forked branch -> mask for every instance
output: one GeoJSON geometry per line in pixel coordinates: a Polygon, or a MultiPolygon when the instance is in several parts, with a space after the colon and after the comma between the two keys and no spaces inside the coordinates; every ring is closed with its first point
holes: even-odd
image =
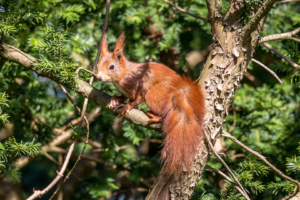
{"type": "Polygon", "coordinates": [[[35,190],[33,194],[26,200],[33,200],[39,197],[39,198],[47,192],[62,178],[70,159],[72,153],[75,145],[75,141],[74,139],[68,151],[68,153],[66,157],[63,165],[60,171],[58,172],[57,170],[57,175],[55,179],[43,190],[42,191],[38,190],[35,190]]]}
{"type": "Polygon", "coordinates": [[[298,189],[299,192],[300,190],[300,182],[297,182],[299,181],[293,179],[286,175],[278,169],[273,165],[267,161],[267,160],[264,156],[253,150],[248,147],[233,136],[227,132],[223,130],[222,136],[229,138],[231,140],[246,150],[254,155],[260,159],[268,166],[273,170],[281,177],[291,182],[295,183],[298,189]]]}
{"type": "Polygon", "coordinates": [[[242,33],[242,38],[249,38],[250,34],[256,29],[263,18],[269,13],[272,8],[272,7],[277,0],[266,0],[264,3],[255,14],[251,20],[248,23],[245,27],[242,33]]]}
{"type": "Polygon", "coordinates": [[[261,66],[274,76],[279,82],[279,83],[283,84],[283,82],[281,80],[274,71],[273,71],[262,63],[257,60],[256,60],[252,58],[251,61],[252,61],[260,65],[261,66]]]}
{"type": "Polygon", "coordinates": [[[233,185],[246,199],[250,198],[246,195],[248,194],[245,194],[239,186],[237,186],[237,184],[231,180],[228,176],[221,171],[212,167],[208,166],[204,167],[209,170],[213,171],[219,174],[233,185]]]}
{"type": "Polygon", "coordinates": [[[215,150],[212,144],[208,135],[207,134],[206,130],[204,130],[204,132],[205,136],[210,148],[215,156],[219,159],[229,173],[233,178],[235,182],[241,190],[243,192],[240,194],[247,196],[245,197],[247,200],[251,200],[250,199],[245,190],[235,175],[226,163],[219,155],[215,150]]]}
{"type": "Polygon", "coordinates": [[[285,60],[292,66],[297,69],[300,69],[300,66],[294,62],[289,59],[285,56],[278,50],[270,45],[266,43],[263,43],[264,46],[274,52],[285,60]]]}
{"type": "Polygon", "coordinates": [[[300,42],[300,39],[296,36],[300,31],[300,27],[290,32],[283,33],[270,35],[265,36],[260,38],[259,43],[260,44],[270,41],[279,40],[289,40],[287,39],[292,40],[298,42],[300,42]]]}

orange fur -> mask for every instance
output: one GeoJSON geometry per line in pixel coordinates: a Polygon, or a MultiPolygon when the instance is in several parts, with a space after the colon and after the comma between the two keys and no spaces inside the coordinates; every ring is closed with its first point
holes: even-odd
{"type": "MultiPolygon", "coordinates": [[[[169,177],[173,177],[173,175],[182,173],[185,170],[191,170],[192,164],[196,154],[198,145],[203,137],[203,126],[205,111],[205,107],[204,96],[196,82],[191,81],[185,77],[180,76],[166,66],[162,64],[152,62],[146,63],[136,63],[128,61],[123,54],[124,42],[125,37],[123,33],[118,39],[113,53],[108,53],[103,56],[97,66],[98,71],[97,78],[105,82],[112,82],[116,85],[118,90],[125,96],[129,98],[129,102],[122,107],[121,115],[125,115],[128,111],[144,101],[145,101],[152,112],[149,115],[155,117],[153,121],[163,119],[163,131],[165,138],[161,155],[161,159],[164,163],[164,172],[169,174],[169,177]],[[110,65],[114,65],[114,70],[110,69],[110,65]]],[[[168,191],[168,186],[166,186],[164,190],[168,191]]],[[[165,192],[162,196],[168,196],[165,192]]],[[[104,49],[108,45],[103,45],[104,49]]]]}

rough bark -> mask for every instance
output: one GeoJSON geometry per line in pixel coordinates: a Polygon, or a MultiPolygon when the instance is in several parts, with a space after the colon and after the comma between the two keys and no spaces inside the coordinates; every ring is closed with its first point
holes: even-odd
{"type": "MultiPolygon", "coordinates": [[[[209,12],[209,18],[212,25],[212,34],[213,40],[212,49],[208,57],[200,76],[199,83],[199,87],[205,92],[207,112],[205,122],[204,129],[214,143],[222,131],[223,123],[227,114],[233,98],[238,88],[238,84],[242,79],[247,69],[248,64],[258,43],[259,36],[265,17],[270,9],[270,5],[274,3],[274,0],[270,2],[266,3],[266,7],[259,10],[259,15],[246,27],[241,24],[239,20],[243,5],[241,0],[233,0],[225,16],[221,16],[219,11],[221,7],[218,0],[206,0],[209,12]],[[243,38],[247,35],[247,39],[243,38]]],[[[211,153],[205,141],[202,140],[191,171],[177,176],[173,180],[169,188],[170,194],[170,199],[190,199],[198,182],[202,176],[207,162],[211,153]]],[[[164,185],[169,177],[163,174],[162,170],[152,188],[146,199],[149,200],[156,200],[160,191],[164,189],[164,185]]]]}

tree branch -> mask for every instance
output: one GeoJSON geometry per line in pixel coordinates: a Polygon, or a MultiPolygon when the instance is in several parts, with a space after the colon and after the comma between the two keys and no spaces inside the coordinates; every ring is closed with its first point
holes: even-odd
{"type": "Polygon", "coordinates": [[[208,166],[204,167],[209,170],[211,170],[219,174],[233,185],[245,198],[245,199],[249,199],[249,196],[248,198],[247,194],[244,193],[241,188],[237,186],[235,182],[234,182],[225,174],[221,171],[212,167],[208,166]]]}
{"type": "Polygon", "coordinates": [[[68,164],[72,153],[75,145],[75,141],[74,139],[68,151],[68,153],[66,157],[63,165],[59,173],[57,170],[57,175],[55,179],[43,190],[42,191],[38,190],[34,190],[34,194],[33,194],[26,200],[31,200],[35,199],[39,197],[39,198],[51,189],[63,176],[64,171],[66,170],[67,164],[68,164]]]}
{"type": "Polygon", "coordinates": [[[269,72],[282,84],[283,84],[283,83],[280,78],[279,78],[275,72],[270,69],[262,63],[252,58],[251,61],[252,61],[258,64],[268,71],[269,72]]]}
{"type": "MultiPolygon", "coordinates": [[[[55,138],[50,142],[41,147],[40,154],[37,154],[37,156],[42,155],[43,152],[47,152],[51,151],[52,147],[56,147],[64,143],[70,138],[72,137],[73,133],[73,129],[68,129],[67,131],[63,131],[60,135],[55,138]]],[[[24,157],[19,158],[15,161],[14,165],[17,169],[21,169],[22,168],[30,162],[32,158],[31,158],[27,156],[22,156],[24,157]]],[[[91,122],[99,115],[100,108],[98,108],[94,110],[88,116],[88,121],[91,122]]],[[[79,123],[79,120],[77,120],[77,123],[75,122],[74,124],[79,123]]]]}
{"type": "Polygon", "coordinates": [[[210,22],[207,18],[204,18],[198,15],[194,14],[191,13],[187,11],[182,8],[177,6],[171,2],[167,0],[162,0],[165,2],[174,7],[181,12],[189,15],[194,17],[198,19],[202,19],[201,20],[211,23],[210,22]]]}
{"type": "Polygon", "coordinates": [[[255,14],[253,17],[248,23],[245,27],[242,33],[242,38],[249,38],[250,34],[256,29],[263,18],[269,13],[272,8],[272,7],[277,0],[266,0],[262,6],[260,8],[255,14]]]}
{"type": "Polygon", "coordinates": [[[285,60],[292,66],[297,69],[300,69],[300,66],[294,62],[289,59],[285,56],[278,50],[270,45],[266,43],[263,43],[263,45],[267,48],[271,50],[277,54],[285,60]]]}
{"type": "MultiPolygon", "coordinates": [[[[33,57],[10,45],[2,43],[0,46],[0,56],[8,61],[14,62],[19,64],[35,72],[39,75],[50,79],[69,88],[75,88],[69,83],[62,83],[60,79],[53,74],[48,72],[46,72],[34,65],[39,60],[33,57]]],[[[81,95],[85,97],[104,108],[106,108],[109,103],[111,99],[111,96],[97,89],[90,85],[86,82],[79,78],[75,77],[76,87],[74,91],[81,95]]],[[[148,123],[149,117],[145,113],[141,111],[136,109],[131,109],[126,117],[126,118],[136,124],[150,129],[157,130],[157,131],[161,130],[161,123],[148,123]]],[[[116,110],[110,109],[114,113],[118,114],[120,110],[116,110]]]]}
{"type": "Polygon", "coordinates": [[[262,155],[255,151],[251,149],[238,140],[233,136],[229,133],[223,130],[222,136],[229,138],[231,140],[246,150],[254,155],[260,159],[268,166],[273,170],[280,176],[285,179],[291,182],[295,183],[298,189],[299,192],[300,190],[300,182],[291,178],[287,176],[282,172],[275,167],[275,166],[268,162],[266,158],[262,155]]]}
{"type": "Polygon", "coordinates": [[[283,33],[270,35],[265,36],[260,38],[259,40],[259,44],[261,44],[269,41],[280,40],[293,40],[297,42],[300,42],[300,39],[296,38],[298,37],[293,37],[300,32],[300,27],[290,32],[283,33]]]}
{"type": "Polygon", "coordinates": [[[226,169],[233,178],[236,183],[242,191],[243,193],[242,192],[243,197],[245,195],[247,200],[251,200],[250,199],[245,190],[235,175],[226,163],[218,154],[215,150],[212,144],[208,135],[207,134],[206,130],[204,130],[204,133],[207,141],[210,147],[210,148],[215,156],[218,158],[226,169]]]}

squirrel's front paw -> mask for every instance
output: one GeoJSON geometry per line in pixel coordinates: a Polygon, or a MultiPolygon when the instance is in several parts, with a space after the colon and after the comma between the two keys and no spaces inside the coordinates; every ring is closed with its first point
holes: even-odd
{"type": "Polygon", "coordinates": [[[117,108],[118,105],[120,104],[118,99],[114,97],[112,97],[110,102],[107,107],[110,109],[117,108]]]}

